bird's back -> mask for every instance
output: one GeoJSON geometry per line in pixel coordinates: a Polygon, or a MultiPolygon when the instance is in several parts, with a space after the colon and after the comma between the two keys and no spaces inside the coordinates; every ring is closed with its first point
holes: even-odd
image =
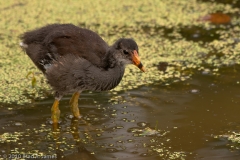
{"type": "Polygon", "coordinates": [[[28,55],[39,69],[45,72],[46,66],[52,62],[52,60],[57,60],[58,58],[68,54],[72,54],[75,56],[81,57],[88,60],[94,65],[101,67],[101,61],[102,57],[106,54],[108,47],[107,43],[96,33],[87,29],[80,28],[75,26],[71,24],[51,24],[53,25],[48,25],[39,29],[24,33],[22,37],[21,37],[24,45],[23,47],[28,55]]]}

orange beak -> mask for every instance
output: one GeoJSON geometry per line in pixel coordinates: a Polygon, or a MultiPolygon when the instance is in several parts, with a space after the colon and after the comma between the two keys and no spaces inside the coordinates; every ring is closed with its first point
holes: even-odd
{"type": "Polygon", "coordinates": [[[132,58],[133,64],[137,66],[141,71],[145,72],[146,71],[141,62],[138,54],[136,50],[134,50],[132,54],[132,58]]]}

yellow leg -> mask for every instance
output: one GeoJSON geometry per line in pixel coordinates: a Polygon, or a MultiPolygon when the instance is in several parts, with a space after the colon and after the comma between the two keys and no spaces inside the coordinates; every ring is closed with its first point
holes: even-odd
{"type": "Polygon", "coordinates": [[[51,109],[52,113],[52,118],[51,116],[53,123],[58,123],[60,116],[59,104],[59,100],[55,99],[55,100],[51,109]]]}
{"type": "Polygon", "coordinates": [[[71,101],[70,99],[70,104],[71,110],[74,116],[74,117],[79,118],[80,118],[80,112],[78,106],[78,99],[80,95],[80,93],[79,92],[75,92],[72,96],[71,101]]]}

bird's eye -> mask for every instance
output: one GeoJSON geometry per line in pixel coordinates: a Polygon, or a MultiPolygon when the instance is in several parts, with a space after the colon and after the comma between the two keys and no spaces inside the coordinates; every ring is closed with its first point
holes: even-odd
{"type": "Polygon", "coordinates": [[[123,50],[124,55],[125,54],[129,54],[127,50],[123,50]]]}

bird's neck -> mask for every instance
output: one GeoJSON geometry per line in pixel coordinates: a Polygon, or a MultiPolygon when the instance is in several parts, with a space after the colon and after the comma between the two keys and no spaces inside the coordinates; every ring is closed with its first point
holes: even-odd
{"type": "Polygon", "coordinates": [[[121,81],[124,74],[125,68],[125,66],[115,64],[117,65],[113,66],[115,67],[109,68],[103,72],[102,73],[101,77],[103,78],[98,77],[102,80],[102,82],[103,90],[110,90],[116,87],[120,82],[121,81]]]}
{"type": "Polygon", "coordinates": [[[116,87],[120,82],[124,74],[125,67],[121,65],[115,65],[115,66],[110,68],[110,67],[106,69],[97,67],[92,65],[91,73],[89,73],[88,77],[86,80],[88,85],[86,90],[99,91],[103,91],[110,90],[116,87]]]}
{"type": "Polygon", "coordinates": [[[112,47],[108,47],[110,48],[108,49],[106,54],[105,55],[102,59],[102,67],[106,69],[117,67],[120,67],[120,63],[119,65],[118,60],[115,56],[114,49],[112,47]]]}
{"type": "Polygon", "coordinates": [[[119,63],[116,57],[114,57],[114,54],[110,49],[105,55],[103,59],[102,60],[102,67],[104,71],[102,72],[101,77],[98,78],[102,80],[102,86],[107,86],[102,90],[110,90],[117,86],[120,82],[124,74],[125,69],[125,65],[119,63]]]}

